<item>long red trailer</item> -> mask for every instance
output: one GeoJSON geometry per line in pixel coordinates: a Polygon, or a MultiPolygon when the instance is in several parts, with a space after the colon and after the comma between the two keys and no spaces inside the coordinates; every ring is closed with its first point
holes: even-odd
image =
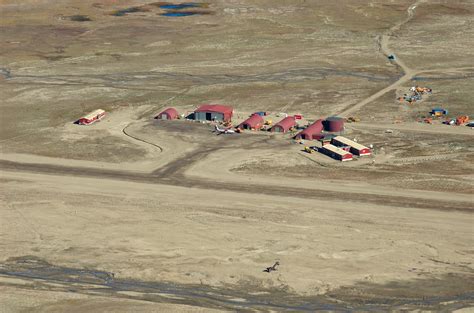
{"type": "Polygon", "coordinates": [[[80,118],[77,122],[78,124],[83,125],[89,125],[101,119],[105,116],[106,112],[105,111],[101,109],[98,109],[80,118]]]}

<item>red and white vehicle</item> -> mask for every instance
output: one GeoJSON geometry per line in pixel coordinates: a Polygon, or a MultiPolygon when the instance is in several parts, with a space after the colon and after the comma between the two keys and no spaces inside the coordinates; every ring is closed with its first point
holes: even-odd
{"type": "Polygon", "coordinates": [[[106,112],[105,111],[101,109],[98,109],[80,118],[77,122],[77,124],[84,125],[89,125],[101,119],[105,116],[106,112]]]}

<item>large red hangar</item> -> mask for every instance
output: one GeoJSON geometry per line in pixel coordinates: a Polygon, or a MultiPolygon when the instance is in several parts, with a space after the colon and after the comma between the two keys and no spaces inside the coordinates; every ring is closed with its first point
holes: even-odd
{"type": "Polygon", "coordinates": [[[292,127],[296,126],[296,121],[294,117],[295,116],[289,116],[287,117],[286,117],[273,126],[271,129],[272,132],[278,132],[285,133],[289,131],[292,127]]]}
{"type": "Polygon", "coordinates": [[[222,121],[224,122],[231,121],[233,113],[233,109],[231,106],[206,104],[201,106],[194,111],[194,119],[202,121],[222,121]]]}
{"type": "Polygon", "coordinates": [[[242,122],[239,126],[239,128],[246,129],[260,129],[264,124],[264,120],[261,116],[257,114],[253,114],[246,120],[242,122]]]}
{"type": "Polygon", "coordinates": [[[297,139],[301,139],[308,140],[319,139],[323,130],[323,119],[322,121],[321,119],[316,121],[305,129],[299,133],[294,137],[297,139]]]}
{"type": "Polygon", "coordinates": [[[167,108],[167,109],[159,113],[155,118],[155,119],[170,120],[178,118],[179,115],[178,112],[175,108],[167,108]]]}

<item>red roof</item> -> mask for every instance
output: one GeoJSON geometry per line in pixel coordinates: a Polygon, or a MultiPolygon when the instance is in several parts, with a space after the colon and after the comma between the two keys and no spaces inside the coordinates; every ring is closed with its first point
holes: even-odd
{"type": "Polygon", "coordinates": [[[253,114],[253,115],[239,125],[239,126],[243,126],[245,124],[250,128],[258,128],[258,127],[263,125],[264,121],[262,117],[261,116],[257,114],[253,114]]]}
{"type": "Polygon", "coordinates": [[[292,127],[296,125],[296,121],[294,117],[295,116],[289,116],[287,117],[286,117],[282,120],[273,126],[272,129],[273,131],[275,128],[276,127],[281,127],[283,131],[283,132],[287,132],[292,127]]]}
{"type": "Polygon", "coordinates": [[[170,119],[174,119],[179,115],[177,110],[174,108],[167,108],[167,109],[159,113],[156,117],[157,118],[161,116],[163,114],[167,114],[169,118],[170,119]]]}
{"type": "Polygon", "coordinates": [[[196,108],[195,112],[213,112],[232,115],[233,111],[233,109],[231,106],[219,105],[205,104],[207,105],[201,105],[197,110],[196,108]]]}
{"type": "Polygon", "coordinates": [[[323,120],[321,119],[316,121],[298,134],[296,137],[305,137],[313,139],[317,139],[317,135],[320,135],[323,129],[323,120]]]}

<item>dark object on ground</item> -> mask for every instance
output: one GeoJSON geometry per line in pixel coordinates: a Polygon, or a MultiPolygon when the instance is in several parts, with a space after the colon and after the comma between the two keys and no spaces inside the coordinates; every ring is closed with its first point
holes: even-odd
{"type": "Polygon", "coordinates": [[[275,268],[281,264],[277,261],[274,265],[263,270],[264,272],[268,272],[269,273],[273,271],[277,271],[277,268],[275,268]]]}
{"type": "Polygon", "coordinates": [[[88,16],[84,15],[72,15],[74,16],[70,16],[70,20],[72,21],[81,22],[91,21],[91,20],[88,16]]]}
{"type": "Polygon", "coordinates": [[[121,9],[123,10],[118,10],[112,13],[113,16],[123,16],[132,13],[146,12],[150,10],[149,9],[142,7],[129,7],[131,8],[121,9]]]}

